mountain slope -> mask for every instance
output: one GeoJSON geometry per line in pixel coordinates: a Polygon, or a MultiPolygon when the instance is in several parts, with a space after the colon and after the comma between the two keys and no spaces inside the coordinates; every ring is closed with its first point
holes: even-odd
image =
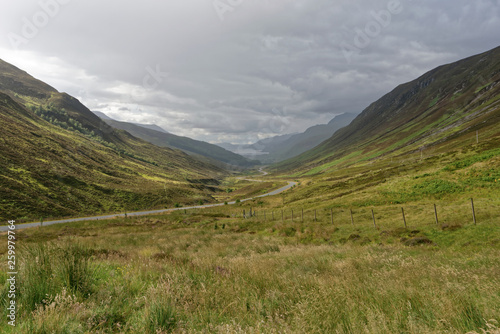
{"type": "MultiPolygon", "coordinates": [[[[338,130],[348,125],[356,116],[356,114],[346,113],[335,117],[327,124],[317,125],[309,128],[302,133],[295,134],[284,140],[276,143],[262,144],[266,147],[262,150],[270,154],[266,156],[265,161],[273,162],[282,161],[296,156],[313,148],[333,135],[338,130]]],[[[260,142],[255,145],[256,147],[260,142]]]]}
{"type": "Polygon", "coordinates": [[[144,128],[153,130],[165,133],[169,133],[169,132],[158,126],[154,124],[149,124],[133,123],[136,125],[140,126],[144,128]]]}
{"type": "Polygon", "coordinates": [[[220,144],[220,146],[249,158],[257,159],[263,163],[270,164],[285,160],[296,156],[313,148],[330,137],[339,129],[349,124],[356,116],[356,114],[346,113],[334,117],[328,124],[322,124],[313,126],[307,129],[302,133],[297,133],[281,135],[276,136],[260,140],[254,144],[246,145],[235,145],[226,143],[220,144]]]}
{"type": "Polygon", "coordinates": [[[278,164],[277,169],[283,171],[295,170],[299,173],[313,174],[327,171],[332,168],[339,168],[385,156],[399,156],[421,150],[447,150],[471,144],[475,139],[476,130],[481,133],[482,138],[488,139],[495,138],[499,135],[500,101],[500,47],[488,52],[437,68],[412,81],[399,86],[368,107],[348,126],[338,131],[330,138],[311,150],[297,157],[278,164]]]}
{"type": "Polygon", "coordinates": [[[158,147],[135,137],[124,131],[115,129],[104,123],[77,100],[33,78],[26,73],[7,63],[0,61],[0,152],[0,219],[27,219],[101,213],[126,210],[172,206],[176,203],[194,203],[214,200],[211,196],[218,188],[203,186],[207,179],[221,178],[227,175],[224,170],[191,157],[181,151],[158,147]]]}
{"type": "MultiPolygon", "coordinates": [[[[154,124],[147,124],[133,123],[133,124],[149,129],[159,131],[164,133],[168,133],[169,132],[160,127],[154,124]]],[[[99,111],[92,111],[94,114],[103,120],[113,120],[112,118],[108,116],[104,113],[99,111]]]]}
{"type": "Polygon", "coordinates": [[[137,137],[161,147],[167,147],[179,149],[189,154],[196,154],[228,164],[242,167],[255,165],[255,161],[251,161],[241,156],[216,145],[201,141],[196,140],[186,137],[179,136],[164,132],[156,131],[156,130],[139,125],[126,122],[122,122],[110,119],[103,120],[109,125],[115,128],[124,130],[137,137]]]}

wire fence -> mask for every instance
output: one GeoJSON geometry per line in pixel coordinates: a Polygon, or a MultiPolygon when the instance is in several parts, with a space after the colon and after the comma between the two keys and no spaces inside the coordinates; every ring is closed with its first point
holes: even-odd
{"type": "Polygon", "coordinates": [[[391,205],[371,207],[323,207],[316,209],[305,209],[298,207],[285,207],[277,209],[270,209],[247,207],[242,207],[238,211],[223,209],[224,213],[230,212],[230,216],[234,218],[247,219],[262,221],[288,223],[294,223],[346,225],[360,226],[369,224],[378,229],[382,227],[398,227],[411,228],[421,226],[446,226],[488,223],[500,223],[500,201],[492,199],[470,199],[451,202],[430,202],[423,204],[414,204],[408,203],[397,205],[391,205]]]}

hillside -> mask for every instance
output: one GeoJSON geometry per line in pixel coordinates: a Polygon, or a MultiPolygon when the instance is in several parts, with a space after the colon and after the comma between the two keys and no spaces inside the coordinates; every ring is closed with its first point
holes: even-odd
{"type": "Polygon", "coordinates": [[[107,124],[115,128],[124,130],[137,137],[161,147],[168,147],[178,149],[192,155],[198,155],[231,165],[244,167],[248,167],[257,164],[257,161],[250,161],[250,160],[216,145],[201,141],[196,140],[186,137],[176,135],[162,131],[158,131],[151,127],[147,128],[142,125],[108,119],[103,119],[107,124]]]}
{"type": "Polygon", "coordinates": [[[284,140],[272,141],[267,142],[263,141],[260,141],[253,145],[250,146],[256,149],[260,148],[261,151],[269,153],[263,156],[257,156],[257,158],[268,163],[272,163],[282,161],[296,156],[313,148],[332,136],[336,131],[348,125],[356,116],[356,114],[348,113],[335,116],[328,124],[323,124],[312,126],[302,133],[295,134],[284,140]]]}
{"type": "Polygon", "coordinates": [[[217,187],[204,185],[208,179],[222,178],[227,175],[224,170],[191,157],[180,151],[167,148],[160,148],[135,137],[124,131],[115,129],[104,123],[77,100],[69,95],[62,93],[9,64],[0,60],[0,124],[2,131],[0,138],[0,209],[0,220],[15,219],[31,219],[43,217],[55,217],[172,206],[176,203],[195,203],[213,200],[212,195],[218,191],[217,187]]]}
{"type": "Polygon", "coordinates": [[[331,137],[336,131],[349,124],[356,116],[356,114],[346,113],[334,117],[328,124],[321,124],[310,127],[301,133],[285,134],[263,139],[253,144],[245,145],[237,145],[226,143],[218,144],[226,149],[240,154],[248,158],[257,159],[265,164],[270,164],[278,162],[297,156],[318,145],[325,140],[331,137]]]}
{"type": "Polygon", "coordinates": [[[500,115],[500,47],[490,51],[450,64],[438,67],[415,80],[401,85],[369,106],[348,126],[338,131],[330,138],[311,150],[277,165],[277,171],[295,171],[296,175],[324,173],[330,170],[372,161],[376,159],[394,157],[401,158],[405,155],[421,151],[423,156],[445,152],[476,143],[476,130],[480,140],[498,140],[500,115]]]}

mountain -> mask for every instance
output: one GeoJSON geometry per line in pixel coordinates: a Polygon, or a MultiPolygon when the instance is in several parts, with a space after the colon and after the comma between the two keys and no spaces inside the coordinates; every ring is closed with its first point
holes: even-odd
{"type": "Polygon", "coordinates": [[[189,154],[193,155],[202,156],[211,159],[211,162],[222,162],[229,165],[244,167],[252,166],[260,162],[250,160],[216,145],[205,142],[171,134],[164,131],[158,131],[153,128],[131,123],[117,121],[110,119],[103,119],[107,124],[115,128],[124,130],[137,137],[159,146],[179,149],[189,154]]]}
{"type": "Polygon", "coordinates": [[[0,60],[0,153],[0,220],[15,219],[19,220],[101,213],[172,206],[176,203],[193,203],[214,201],[212,195],[218,191],[217,180],[227,176],[227,171],[194,158],[178,150],[159,147],[137,138],[125,131],[112,128],[91,112],[76,99],[51,87],[12,65],[0,60]]]}
{"type": "Polygon", "coordinates": [[[97,116],[103,120],[106,120],[113,119],[111,118],[104,113],[103,113],[99,111],[92,111],[92,113],[93,113],[97,116]]]}
{"type": "Polygon", "coordinates": [[[466,146],[476,142],[476,132],[484,140],[497,140],[500,129],[500,47],[490,51],[450,64],[441,66],[408,83],[402,84],[369,106],[350,124],[316,147],[296,157],[276,165],[277,170],[286,171],[295,170],[298,175],[323,173],[333,168],[340,168],[362,163],[368,163],[372,160],[387,157],[399,157],[419,151],[435,154],[466,146]]]}
{"type": "MultiPolygon", "coordinates": [[[[133,123],[133,124],[149,129],[166,133],[168,133],[169,132],[160,127],[154,124],[147,124],[133,123]]],[[[108,120],[115,120],[104,113],[99,111],[92,111],[93,113],[103,120],[107,121],[108,120]]]]}
{"type": "Polygon", "coordinates": [[[348,125],[356,116],[356,114],[346,113],[334,117],[328,124],[324,124],[318,125],[308,128],[305,132],[292,135],[288,137],[281,136],[277,138],[279,140],[261,141],[251,146],[257,148],[262,147],[261,151],[269,153],[266,156],[257,158],[267,162],[279,162],[296,156],[313,148],[333,135],[339,129],[348,125]]]}
{"type": "Polygon", "coordinates": [[[134,123],[134,124],[144,128],[148,129],[165,133],[169,133],[169,132],[158,126],[154,124],[148,124],[134,123]]]}
{"type": "Polygon", "coordinates": [[[338,130],[343,127],[348,125],[356,116],[356,114],[346,113],[334,117],[328,124],[324,124],[312,126],[302,133],[286,134],[264,139],[249,145],[219,144],[227,149],[247,157],[257,159],[264,163],[271,164],[291,158],[313,148],[330,137],[338,130]]]}
{"type": "Polygon", "coordinates": [[[266,151],[266,147],[279,143],[291,137],[294,134],[285,134],[263,139],[253,144],[243,144],[221,143],[217,143],[217,145],[235,153],[242,155],[248,158],[263,157],[268,154],[266,151]]]}

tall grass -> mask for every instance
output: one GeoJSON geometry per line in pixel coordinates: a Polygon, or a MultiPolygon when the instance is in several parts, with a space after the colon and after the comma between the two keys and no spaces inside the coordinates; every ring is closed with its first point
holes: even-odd
{"type": "MultiPolygon", "coordinates": [[[[371,227],[345,225],[336,227],[320,222],[309,232],[310,224],[285,224],[281,227],[274,222],[218,217],[219,225],[225,224],[227,228],[214,230],[213,212],[208,212],[206,217],[199,213],[199,222],[179,223],[176,215],[155,219],[117,220],[110,224],[85,222],[85,226],[99,228],[99,234],[91,237],[82,229],[82,237],[75,236],[43,245],[33,242],[22,249],[20,276],[21,291],[19,298],[23,305],[30,305],[20,315],[17,333],[309,333],[468,333],[495,333],[499,321],[500,251],[492,242],[500,237],[499,227],[495,224],[470,225],[454,231],[427,227],[418,232],[434,242],[426,246],[405,246],[400,239],[414,233],[403,228],[379,231],[371,227]],[[295,235],[281,233],[288,227],[295,227],[295,235]],[[307,233],[315,235],[304,242],[307,233]],[[470,245],[465,242],[474,238],[476,242],[470,245]],[[348,238],[356,233],[360,238],[348,238]],[[329,236],[319,241],[322,234],[329,236]]],[[[35,240],[38,234],[59,236],[63,226],[52,226],[41,230],[27,230],[28,240],[35,240]]]]}
{"type": "Polygon", "coordinates": [[[68,242],[61,244],[34,244],[24,247],[18,256],[22,258],[21,265],[19,272],[19,302],[22,306],[22,311],[28,313],[33,311],[40,307],[47,306],[52,302],[54,297],[66,290],[71,295],[83,298],[88,297],[92,291],[95,278],[95,269],[93,269],[89,259],[90,255],[89,251],[83,246],[77,243],[68,242]]]}
{"type": "Polygon", "coordinates": [[[177,323],[178,321],[175,309],[168,297],[169,296],[161,295],[153,296],[146,307],[144,317],[144,332],[150,334],[155,334],[159,332],[170,332],[177,327],[177,323]]]}

